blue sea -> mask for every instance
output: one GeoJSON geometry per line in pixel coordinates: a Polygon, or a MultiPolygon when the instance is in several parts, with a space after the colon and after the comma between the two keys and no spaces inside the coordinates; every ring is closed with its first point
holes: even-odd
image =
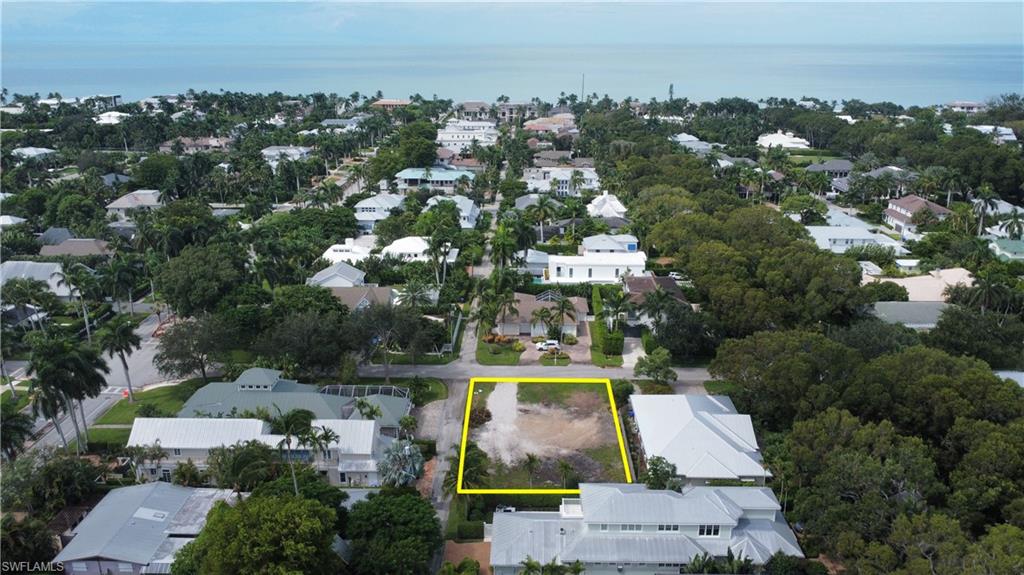
{"type": "Polygon", "coordinates": [[[12,93],[60,93],[65,97],[117,92],[129,100],[189,90],[304,93],[318,91],[342,94],[383,92],[386,96],[403,97],[415,93],[446,98],[493,100],[503,94],[519,101],[537,96],[550,101],[562,93],[596,93],[614,98],[665,99],[672,83],[675,96],[701,101],[734,96],[750,98],[812,96],[830,100],[892,101],[906,105],[940,104],[954,99],[983,100],[1008,92],[1024,92],[1024,47],[1017,45],[894,46],[876,45],[545,45],[526,42],[522,45],[448,46],[372,46],[346,47],[260,45],[212,46],[190,45],[4,45],[0,83],[12,93]]]}

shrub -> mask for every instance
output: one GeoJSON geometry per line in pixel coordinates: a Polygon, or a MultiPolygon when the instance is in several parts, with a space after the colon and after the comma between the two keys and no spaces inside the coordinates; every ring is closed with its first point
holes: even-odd
{"type": "Polygon", "coordinates": [[[495,340],[496,336],[493,334],[488,333],[483,337],[483,341],[486,343],[493,343],[495,340]]]}
{"type": "Polygon", "coordinates": [[[513,343],[512,347],[513,351],[517,352],[521,352],[525,351],[525,346],[522,342],[517,340],[513,343]]]}
{"type": "Polygon", "coordinates": [[[413,442],[419,447],[425,461],[437,456],[436,442],[434,440],[426,439],[418,439],[413,442]]]}
{"type": "Polygon", "coordinates": [[[491,420],[492,414],[488,409],[482,406],[474,406],[470,412],[470,419],[469,421],[470,427],[476,427],[482,425],[491,420]]]}
{"type": "Polygon", "coordinates": [[[484,535],[484,521],[466,521],[459,524],[457,528],[457,537],[460,541],[475,540],[483,539],[484,535]]]}
{"type": "Polygon", "coordinates": [[[565,336],[564,335],[563,341],[562,343],[566,345],[575,345],[579,342],[578,341],[577,337],[570,334],[565,336]]]}
{"type": "Polygon", "coordinates": [[[655,336],[649,331],[645,331],[642,335],[642,344],[645,354],[649,354],[653,352],[658,346],[655,336]]]}
{"type": "Polygon", "coordinates": [[[534,343],[539,343],[545,341],[546,341],[547,337],[545,336],[535,336],[530,339],[534,343]]]}
{"type": "Polygon", "coordinates": [[[602,344],[602,352],[606,355],[622,355],[624,346],[624,336],[622,332],[605,333],[602,344]]]}
{"type": "Polygon", "coordinates": [[[630,396],[633,394],[634,390],[633,384],[627,380],[619,379],[612,382],[612,393],[617,406],[621,408],[626,405],[630,396]]]}

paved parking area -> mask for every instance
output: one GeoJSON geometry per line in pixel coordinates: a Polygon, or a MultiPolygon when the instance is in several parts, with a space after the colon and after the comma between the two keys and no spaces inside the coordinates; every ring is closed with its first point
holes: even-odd
{"type": "MultiPolygon", "coordinates": [[[[590,352],[591,338],[589,332],[589,327],[584,323],[580,323],[579,330],[577,338],[578,342],[573,345],[562,345],[562,351],[568,354],[573,364],[591,364],[591,359],[590,352]]],[[[519,338],[526,348],[520,357],[519,365],[538,365],[543,352],[537,351],[536,346],[532,341],[531,337],[527,336],[520,336],[519,338]]]]}

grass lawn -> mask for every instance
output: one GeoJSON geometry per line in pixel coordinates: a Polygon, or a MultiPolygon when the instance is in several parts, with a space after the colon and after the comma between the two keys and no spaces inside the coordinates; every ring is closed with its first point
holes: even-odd
{"type": "Polygon", "coordinates": [[[95,423],[99,424],[131,424],[134,420],[140,406],[149,404],[157,407],[165,416],[172,417],[182,408],[186,400],[198,389],[204,385],[201,378],[193,378],[185,381],[177,385],[162,387],[147,391],[135,393],[136,403],[130,403],[127,399],[123,399],[118,402],[95,423]]]}
{"type": "MultiPolygon", "coordinates": [[[[411,355],[404,353],[388,353],[392,365],[444,365],[450,363],[459,357],[461,349],[463,335],[467,321],[465,320],[459,325],[459,331],[456,336],[453,353],[447,354],[435,355],[419,354],[416,358],[416,362],[413,363],[411,355]]],[[[383,363],[383,359],[382,354],[378,352],[373,356],[373,362],[378,364],[383,363]]]]}
{"type": "Polygon", "coordinates": [[[449,539],[453,540],[457,538],[457,533],[458,525],[466,521],[468,512],[467,506],[465,500],[466,496],[457,496],[453,497],[450,505],[448,518],[445,528],[445,539],[449,539]]]}
{"type": "Polygon", "coordinates": [[[674,390],[670,385],[662,383],[657,383],[650,380],[639,380],[637,383],[641,390],[641,393],[645,395],[669,395],[674,394],[674,390]]]}
{"type": "Polygon", "coordinates": [[[483,341],[483,339],[478,339],[476,354],[478,363],[482,365],[501,365],[510,366],[518,364],[522,352],[517,352],[512,349],[512,344],[490,344],[483,341]]]}
{"type": "Polygon", "coordinates": [[[217,358],[226,363],[246,364],[254,362],[256,358],[254,353],[248,350],[242,349],[235,349],[229,351],[219,358],[217,358]]]}
{"type": "Polygon", "coordinates": [[[14,400],[5,380],[3,383],[3,389],[0,393],[0,403],[6,404],[15,403],[16,410],[20,410],[27,406],[30,400],[27,387],[15,386],[18,393],[17,401],[14,400]]]}
{"type": "MultiPolygon", "coordinates": [[[[602,319],[597,319],[589,323],[589,328],[591,336],[591,360],[594,365],[600,367],[621,367],[623,363],[623,359],[621,355],[606,355],[603,351],[603,340],[607,328],[602,319]]],[[[592,297],[595,317],[600,318],[602,314],[603,305],[599,288],[595,285],[593,288],[592,297]]]]}
{"type": "MultiPolygon", "coordinates": [[[[416,405],[420,406],[434,401],[446,399],[448,396],[448,388],[440,379],[434,378],[420,378],[428,383],[430,387],[422,401],[416,405]]],[[[385,378],[360,378],[359,385],[386,385],[385,378]]],[[[400,378],[395,377],[391,378],[391,385],[402,386],[407,385],[411,378],[400,378]]]]}
{"type": "MultiPolygon", "coordinates": [[[[126,445],[131,433],[131,429],[127,428],[91,428],[88,430],[89,440],[89,453],[95,453],[102,447],[108,450],[122,448],[126,445]]],[[[69,450],[74,451],[77,444],[77,440],[73,439],[74,435],[73,430],[68,435],[69,443],[69,450]]]]}
{"type": "Polygon", "coordinates": [[[709,380],[704,382],[704,387],[709,394],[718,395],[731,395],[739,388],[733,383],[721,380],[709,380]]]}
{"type": "Polygon", "coordinates": [[[606,386],[602,384],[588,383],[519,383],[517,390],[517,398],[520,403],[544,403],[565,406],[571,395],[577,392],[597,393],[607,404],[607,393],[606,386]]]}
{"type": "Polygon", "coordinates": [[[613,445],[608,445],[584,450],[583,453],[602,466],[603,478],[608,481],[615,482],[620,482],[625,480],[625,473],[618,444],[613,445]]]}
{"type": "Polygon", "coordinates": [[[491,392],[495,390],[496,383],[492,382],[484,382],[474,384],[474,392],[473,405],[486,405],[486,401],[491,392]]]}

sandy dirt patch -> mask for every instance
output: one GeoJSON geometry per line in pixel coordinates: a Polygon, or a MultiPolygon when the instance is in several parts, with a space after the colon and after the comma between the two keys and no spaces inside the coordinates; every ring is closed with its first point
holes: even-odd
{"type": "Polygon", "coordinates": [[[439,400],[427,404],[416,410],[413,414],[417,419],[417,438],[424,439],[437,439],[440,431],[443,417],[444,400],[439,400]]]}
{"type": "Polygon", "coordinates": [[[458,565],[463,559],[468,557],[474,559],[480,563],[480,575],[491,575],[490,560],[490,542],[458,543],[449,540],[445,542],[443,560],[458,565]]]}
{"type": "MultiPolygon", "coordinates": [[[[523,460],[528,453],[544,458],[567,455],[586,449],[608,444],[607,423],[608,416],[599,408],[596,413],[580,416],[566,408],[546,406],[534,404],[520,405],[517,398],[518,383],[499,383],[489,396],[486,405],[493,418],[475,432],[475,441],[490,457],[495,458],[507,465],[513,465],[523,460]]],[[[589,403],[590,400],[579,399],[580,403],[589,403]]],[[[600,406],[600,397],[596,399],[600,406]]],[[[578,395],[594,395],[582,393],[578,395]]]]}
{"type": "Polygon", "coordinates": [[[437,460],[435,457],[424,463],[424,471],[423,475],[416,483],[416,489],[423,498],[430,499],[432,491],[432,486],[437,464],[437,460]]]}

